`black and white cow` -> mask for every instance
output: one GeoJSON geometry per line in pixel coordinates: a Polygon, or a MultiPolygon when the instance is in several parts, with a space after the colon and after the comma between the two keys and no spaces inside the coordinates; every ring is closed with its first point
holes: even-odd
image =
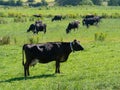
{"type": "Polygon", "coordinates": [[[80,22],[77,20],[74,21],[69,23],[66,30],[67,35],[71,30],[71,29],[75,29],[74,30],[79,28],[79,26],[80,22]]]}
{"type": "Polygon", "coordinates": [[[22,61],[24,68],[24,74],[25,78],[30,75],[29,70],[29,66],[34,66],[37,62],[42,63],[48,63],[52,61],[55,61],[56,62],[56,66],[55,73],[60,73],[60,63],[63,62],[67,61],[68,58],[71,52],[83,50],[85,49],[81,46],[79,41],[75,40],[71,42],[51,42],[36,44],[27,44],[23,45],[22,52],[23,50],[23,61],[22,61]],[[24,64],[24,54],[25,52],[26,61],[24,64]]]}
{"type": "Polygon", "coordinates": [[[52,19],[51,21],[53,22],[54,21],[59,21],[57,20],[61,21],[62,19],[62,15],[55,15],[52,19]]]}
{"type": "Polygon", "coordinates": [[[89,15],[85,16],[85,17],[82,21],[82,23],[84,26],[85,24],[88,29],[90,25],[98,25],[98,24],[100,21],[102,17],[100,16],[89,15]]]}
{"type": "Polygon", "coordinates": [[[43,31],[45,35],[46,31],[46,29],[47,25],[42,23],[42,21],[36,21],[35,24],[32,24],[30,25],[28,30],[26,31],[28,32],[32,31],[34,34],[38,34],[39,31],[43,31]]]}

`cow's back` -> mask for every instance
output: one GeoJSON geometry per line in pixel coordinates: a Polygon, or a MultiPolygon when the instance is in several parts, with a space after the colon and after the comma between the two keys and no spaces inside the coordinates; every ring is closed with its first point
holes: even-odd
{"type": "Polygon", "coordinates": [[[31,44],[27,45],[24,45],[23,48],[25,50],[26,56],[27,58],[32,60],[37,59],[38,59],[40,63],[47,63],[51,61],[53,61],[60,57],[61,54],[62,56],[62,51],[63,49],[61,47],[61,43],[48,43],[44,44],[33,44],[29,45],[31,44]]]}

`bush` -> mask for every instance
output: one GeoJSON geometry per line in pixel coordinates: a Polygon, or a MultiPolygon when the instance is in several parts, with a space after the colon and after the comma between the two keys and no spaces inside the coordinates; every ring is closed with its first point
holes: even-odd
{"type": "Polygon", "coordinates": [[[111,18],[120,18],[120,14],[118,13],[112,13],[111,18]]]}
{"type": "Polygon", "coordinates": [[[104,18],[108,18],[110,16],[106,13],[102,13],[102,17],[104,18]]]}
{"type": "Polygon", "coordinates": [[[8,15],[8,17],[28,17],[28,15],[20,13],[13,12],[9,12],[8,15]]]}
{"type": "Polygon", "coordinates": [[[28,38],[28,43],[32,44],[39,43],[39,37],[36,35],[34,35],[28,38]]]}
{"type": "Polygon", "coordinates": [[[27,22],[27,18],[20,17],[16,17],[15,19],[14,17],[14,22],[27,22]]]}
{"type": "Polygon", "coordinates": [[[0,45],[10,44],[10,36],[4,36],[0,38],[0,45]]]}
{"type": "Polygon", "coordinates": [[[35,21],[35,17],[31,17],[30,16],[29,21],[35,21]]]}
{"type": "Polygon", "coordinates": [[[0,24],[7,24],[8,22],[2,18],[0,18],[0,24]]]}
{"type": "Polygon", "coordinates": [[[5,17],[7,15],[5,13],[1,12],[0,13],[0,17],[5,17]]]}
{"type": "Polygon", "coordinates": [[[80,15],[76,14],[68,14],[64,17],[72,18],[76,18],[80,15]]]}
{"type": "Polygon", "coordinates": [[[106,34],[104,33],[95,33],[94,37],[95,35],[95,41],[104,41],[106,37],[106,34]]]}
{"type": "Polygon", "coordinates": [[[15,44],[17,44],[17,40],[15,36],[13,39],[15,44]]]}
{"type": "Polygon", "coordinates": [[[51,14],[46,15],[47,18],[50,18],[54,16],[51,14]]]}

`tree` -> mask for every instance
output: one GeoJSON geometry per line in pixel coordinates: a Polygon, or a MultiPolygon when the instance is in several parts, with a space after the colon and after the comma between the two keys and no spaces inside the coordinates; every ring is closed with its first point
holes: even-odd
{"type": "Polygon", "coordinates": [[[35,2],[35,0],[27,0],[27,2],[35,2]]]}
{"type": "Polygon", "coordinates": [[[108,3],[108,5],[115,6],[120,6],[120,0],[109,0],[108,3]]]}
{"type": "MultiPolygon", "coordinates": [[[[103,0],[55,0],[55,1],[58,5],[60,5],[60,6],[71,5],[75,6],[75,5],[92,5],[95,4],[95,5],[101,5],[102,4],[103,0]]],[[[104,0],[104,1],[106,1],[104,0]]]]}
{"type": "Polygon", "coordinates": [[[55,0],[56,3],[61,6],[70,5],[74,5],[72,6],[79,5],[82,0],[55,0]]]}
{"type": "Polygon", "coordinates": [[[90,0],[82,0],[81,3],[81,5],[93,5],[93,2],[90,0]]]}
{"type": "Polygon", "coordinates": [[[16,5],[18,6],[22,6],[23,3],[22,0],[18,0],[17,2],[16,0],[16,5]]]}
{"type": "Polygon", "coordinates": [[[98,5],[102,5],[103,0],[92,0],[93,4],[98,5]]]}
{"type": "Polygon", "coordinates": [[[4,0],[0,0],[0,5],[3,5],[4,4],[4,0]]]}
{"type": "Polygon", "coordinates": [[[9,0],[8,3],[8,5],[13,6],[15,6],[16,3],[15,0],[9,0]]]}
{"type": "Polygon", "coordinates": [[[41,0],[41,5],[46,6],[49,4],[45,1],[47,0],[41,0]]]}

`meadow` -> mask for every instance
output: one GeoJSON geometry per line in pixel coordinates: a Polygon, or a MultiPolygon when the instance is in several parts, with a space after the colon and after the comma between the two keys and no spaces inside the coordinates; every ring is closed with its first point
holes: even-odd
{"type": "Polygon", "coordinates": [[[52,7],[48,8],[44,7],[39,8],[17,7],[6,7],[8,8],[2,7],[0,9],[0,16],[1,16],[0,20],[6,21],[6,23],[0,23],[0,38],[4,36],[10,36],[10,44],[4,45],[0,45],[0,90],[120,90],[120,48],[119,50],[120,44],[120,7],[112,7],[82,6],[73,7],[69,7],[52,7]],[[34,42],[35,43],[39,42],[40,43],[55,41],[59,41],[70,42],[75,39],[79,40],[81,44],[86,50],[78,52],[71,53],[69,57],[67,62],[61,63],[61,67],[60,69],[62,73],[60,74],[54,74],[55,68],[55,61],[47,64],[38,64],[34,67],[30,67],[30,76],[25,80],[24,78],[22,62],[22,48],[23,44],[28,43],[30,38],[33,38],[34,42]],[[80,23],[80,26],[78,30],[72,30],[70,34],[66,34],[65,30],[69,22],[74,20],[78,20],[81,22],[83,16],[90,13],[98,15],[102,15],[105,17],[101,21],[98,26],[90,26],[90,28],[87,28],[80,23]],[[45,35],[42,31],[37,35],[33,35],[32,32],[26,33],[27,30],[30,24],[35,22],[35,20],[31,21],[29,20],[33,14],[41,14],[44,16],[40,20],[47,24],[47,31],[45,35]],[[51,18],[56,14],[61,14],[67,17],[61,21],[51,22],[51,18]],[[105,34],[104,40],[95,40],[95,36],[96,32],[98,35],[101,33],[105,34]],[[14,19],[25,15],[24,19],[27,21],[21,22],[15,22],[14,19]]]}

